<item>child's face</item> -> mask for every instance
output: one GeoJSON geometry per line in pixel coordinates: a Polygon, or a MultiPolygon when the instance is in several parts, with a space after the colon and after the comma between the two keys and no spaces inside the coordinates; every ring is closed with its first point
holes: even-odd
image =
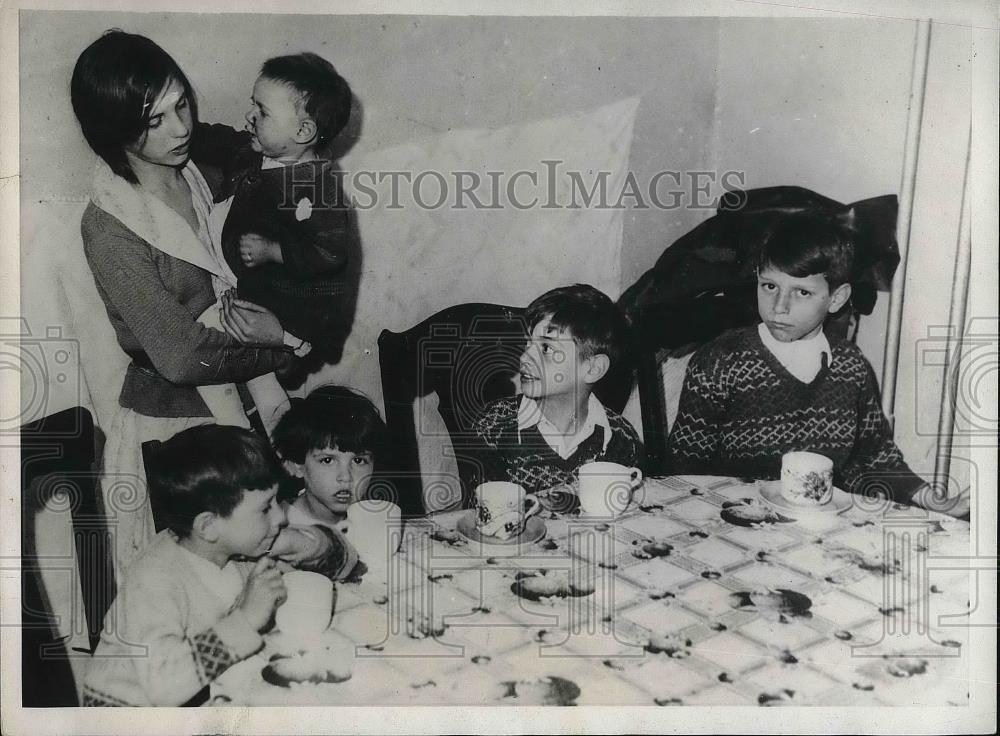
{"type": "Polygon", "coordinates": [[[241,500],[228,517],[215,516],[213,523],[220,547],[230,557],[239,555],[250,557],[260,556],[269,549],[285,522],[285,514],[281,506],[276,501],[277,485],[265,490],[245,490],[241,500]]]}
{"type": "Polygon", "coordinates": [[[546,318],[538,322],[531,331],[525,349],[520,358],[520,383],[523,394],[534,399],[570,394],[579,390],[587,383],[585,379],[586,369],[585,361],[581,359],[579,347],[568,330],[561,330],[551,325],[550,319],[546,318]]]}
{"type": "Polygon", "coordinates": [[[303,464],[296,466],[297,473],[305,480],[306,492],[334,514],[343,515],[351,503],[363,497],[369,485],[373,471],[373,455],[367,452],[359,453],[342,451],[336,448],[309,450],[303,464]]]}
{"type": "Polygon", "coordinates": [[[801,277],[792,276],[771,266],[764,266],[758,272],[757,302],[759,314],[773,337],[778,341],[787,342],[813,337],[819,333],[827,315],[840,309],[850,294],[850,287],[845,284],[831,292],[825,276],[818,274],[801,277]]]}
{"type": "Polygon", "coordinates": [[[304,117],[296,108],[297,93],[292,87],[262,76],[257,79],[254,86],[251,100],[252,104],[246,115],[246,129],[252,134],[251,145],[253,149],[269,157],[278,159],[298,152],[306,141],[302,140],[302,124],[304,117]]]}

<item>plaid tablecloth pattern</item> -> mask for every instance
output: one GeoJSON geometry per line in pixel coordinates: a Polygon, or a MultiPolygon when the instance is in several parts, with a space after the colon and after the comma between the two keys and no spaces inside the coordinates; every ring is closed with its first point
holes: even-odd
{"type": "Polygon", "coordinates": [[[336,657],[353,659],[351,679],[337,684],[274,686],[263,681],[260,673],[273,652],[281,649],[281,634],[273,635],[264,651],[230,669],[213,685],[214,704],[277,705],[538,705],[967,705],[968,696],[967,620],[976,604],[964,559],[969,556],[970,525],[939,514],[859,498],[842,514],[819,514],[794,520],[767,514],[760,498],[761,484],[722,477],[695,476],[645,480],[626,513],[611,522],[543,512],[545,538],[507,552],[468,541],[453,531],[463,511],[414,522],[388,533],[402,535],[402,545],[385,573],[370,572],[360,583],[338,585],[334,617],[324,643],[336,657]]]}

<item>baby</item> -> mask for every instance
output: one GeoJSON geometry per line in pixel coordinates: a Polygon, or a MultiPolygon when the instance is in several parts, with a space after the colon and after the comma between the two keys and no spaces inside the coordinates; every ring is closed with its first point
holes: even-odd
{"type": "MultiPolygon", "coordinates": [[[[318,361],[337,361],[352,318],[353,271],[347,268],[354,243],[347,208],[342,204],[334,163],[322,155],[330,142],[346,125],[351,109],[351,89],[330,63],[315,54],[303,53],[266,60],[254,85],[246,132],[237,133],[224,126],[203,126],[199,139],[203,148],[212,148],[208,161],[225,162],[223,194],[233,195],[213,208],[209,226],[219,272],[213,282],[218,297],[233,299],[238,288],[239,306],[249,310],[255,304],[274,313],[286,332],[286,343],[302,356],[311,350],[318,361]]],[[[286,394],[272,374],[247,382],[265,429],[271,434],[281,414],[289,408],[286,394]]],[[[246,424],[233,386],[200,388],[201,395],[220,422],[246,424]]],[[[232,334],[240,332],[222,312],[218,323],[232,334]]],[[[202,318],[215,321],[217,310],[202,318]]]]}

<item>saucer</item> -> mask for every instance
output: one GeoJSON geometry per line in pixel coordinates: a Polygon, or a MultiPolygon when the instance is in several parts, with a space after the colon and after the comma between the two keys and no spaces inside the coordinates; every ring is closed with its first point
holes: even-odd
{"type": "Polygon", "coordinates": [[[526,522],[525,527],[520,534],[504,540],[498,537],[483,535],[476,525],[476,511],[470,511],[459,519],[456,525],[456,530],[471,541],[491,546],[509,547],[530,544],[539,540],[546,534],[546,526],[544,521],[536,516],[529,517],[526,522]]]}
{"type": "Polygon", "coordinates": [[[829,502],[819,505],[810,506],[794,504],[782,496],[781,491],[781,480],[761,483],[761,497],[784,516],[794,518],[824,514],[839,514],[852,506],[852,500],[851,495],[835,487],[829,502]]]}

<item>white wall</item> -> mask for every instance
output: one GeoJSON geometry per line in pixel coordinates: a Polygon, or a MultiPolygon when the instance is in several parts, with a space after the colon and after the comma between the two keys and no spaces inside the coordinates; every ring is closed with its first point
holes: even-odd
{"type": "MultiPolygon", "coordinates": [[[[801,19],[777,21],[766,19],[730,18],[720,24],[718,98],[712,149],[713,166],[721,170],[738,169],[747,171],[748,187],[796,184],[845,203],[899,191],[901,176],[916,23],[905,20],[857,20],[801,19]]],[[[880,375],[887,313],[887,294],[880,294],[876,312],[862,319],[858,342],[880,375]]]]}
{"type": "MultiPolygon", "coordinates": [[[[629,162],[640,183],[659,170],[746,171],[748,187],[795,183],[844,202],[899,191],[915,28],[908,20],[656,18],[540,18],[393,16],[273,16],[23,12],[21,18],[22,311],[35,331],[54,324],[74,335],[46,288],[54,270],[81,265],[59,252],[78,247],[78,213],[85,201],[91,156],[76,126],[68,100],[68,79],[78,52],[108,27],[117,26],[152,37],[179,60],[199,92],[203,119],[239,125],[259,62],[271,55],[304,48],[330,57],[351,83],[361,105],[360,139],[344,160],[346,166],[370,152],[455,128],[490,128],[589,110],[626,97],[640,97],[629,162]]],[[[903,354],[926,334],[926,322],[942,319],[943,289],[957,236],[957,193],[968,113],[967,49],[959,28],[935,34],[908,292],[903,354]]],[[[676,210],[642,209],[625,212],[620,272],[623,288],[651,266],[661,250],[712,213],[686,206],[676,210]]],[[[897,406],[899,442],[909,457],[926,459],[928,443],[913,430],[915,419],[904,409],[919,382],[912,364],[902,369],[897,406]]],[[[876,316],[864,322],[860,342],[877,369],[881,366],[885,298],[876,316]]],[[[50,411],[79,401],[62,383],[51,386],[50,411]]]]}
{"type": "MultiPolygon", "coordinates": [[[[639,181],[647,181],[660,167],[678,171],[706,169],[714,102],[714,70],[717,36],[717,19],[481,18],[415,16],[322,16],[188,15],[28,12],[21,14],[22,199],[26,226],[22,238],[22,309],[36,331],[55,324],[72,337],[77,330],[63,310],[39,284],[53,284],[55,274],[69,272],[86,279],[86,267],[78,257],[78,213],[85,202],[93,157],[77,129],[68,98],[68,83],[77,54],[106,28],[117,27],[150,36],[177,59],[198,90],[202,119],[241,126],[253,80],[262,61],[272,55],[309,48],[330,58],[352,85],[358,101],[360,130],[357,143],[342,160],[347,170],[370,153],[456,129],[488,128],[590,112],[604,105],[631,97],[640,99],[629,164],[639,181]]],[[[703,212],[648,210],[625,214],[621,282],[626,285],[648,267],[663,248],[694,225],[703,212]]],[[[49,410],[79,402],[74,387],[50,385],[49,410]]],[[[512,289],[511,304],[527,299],[512,289]]],[[[91,316],[101,317],[99,304],[91,316]]]]}

